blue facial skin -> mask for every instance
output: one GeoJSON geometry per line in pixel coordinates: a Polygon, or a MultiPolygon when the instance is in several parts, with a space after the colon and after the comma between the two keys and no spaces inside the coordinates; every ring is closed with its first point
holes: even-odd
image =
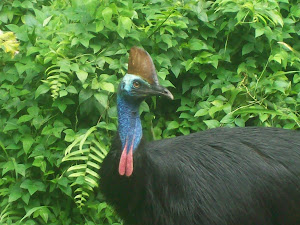
{"type": "Polygon", "coordinates": [[[146,81],[141,78],[141,77],[134,75],[130,74],[126,74],[123,78],[120,85],[118,95],[121,95],[125,97],[125,98],[130,96],[132,97],[131,100],[136,101],[136,99],[144,97],[135,92],[138,89],[136,88],[135,88],[133,84],[135,81],[139,82],[141,86],[146,86],[150,87],[150,84],[146,81]]]}
{"type": "Polygon", "coordinates": [[[139,87],[135,87],[134,84],[135,82],[139,82],[140,85],[145,85],[150,86],[148,83],[138,76],[130,74],[126,74],[122,80],[119,87],[117,98],[118,120],[119,124],[118,129],[119,134],[122,144],[122,151],[125,146],[127,140],[127,153],[128,153],[133,143],[133,152],[136,150],[139,144],[142,137],[142,127],[140,118],[139,113],[139,109],[140,103],[145,99],[135,92],[139,87]]]}

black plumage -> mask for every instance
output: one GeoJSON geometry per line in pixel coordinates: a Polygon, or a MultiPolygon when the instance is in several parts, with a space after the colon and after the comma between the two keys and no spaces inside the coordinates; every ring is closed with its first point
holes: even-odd
{"type": "Polygon", "coordinates": [[[274,128],[252,128],[219,128],[184,136],[146,143],[142,141],[134,156],[135,168],[131,177],[121,177],[118,173],[118,164],[121,152],[121,144],[118,136],[101,167],[101,183],[100,187],[108,202],[113,205],[126,224],[135,225],[151,225],[155,224],[164,225],[249,225],[293,225],[300,224],[300,137],[299,132],[274,128]]]}
{"type": "Polygon", "coordinates": [[[134,46],[130,53],[129,71],[136,74],[126,74],[120,83],[118,94],[118,113],[119,121],[118,134],[113,143],[110,151],[102,163],[100,171],[100,189],[108,202],[113,205],[126,225],[295,225],[300,224],[300,135],[298,131],[287,130],[276,128],[259,128],[255,127],[239,128],[218,128],[179,137],[149,142],[145,142],[142,138],[142,128],[138,110],[139,105],[144,98],[153,95],[162,95],[172,99],[172,94],[165,88],[159,85],[152,59],[147,52],[134,46]]]}

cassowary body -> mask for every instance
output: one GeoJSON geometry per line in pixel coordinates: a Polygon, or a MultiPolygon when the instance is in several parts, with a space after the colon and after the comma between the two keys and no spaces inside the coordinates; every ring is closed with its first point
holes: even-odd
{"type": "MultiPolygon", "coordinates": [[[[123,96],[118,94],[119,133],[116,137],[111,149],[102,164],[100,172],[101,177],[100,188],[109,203],[113,205],[126,224],[131,225],[295,225],[300,224],[300,134],[295,131],[286,130],[275,128],[218,128],[185,136],[150,142],[144,142],[141,133],[140,119],[136,111],[141,100],[134,95],[123,96]]],[[[155,87],[156,93],[172,97],[165,89],[155,87]]],[[[137,82],[136,77],[131,81],[121,82],[119,93],[126,89],[126,82],[137,82]]],[[[134,49],[140,54],[141,49],[134,49]]],[[[135,85],[139,88],[144,86],[135,85]]]]}

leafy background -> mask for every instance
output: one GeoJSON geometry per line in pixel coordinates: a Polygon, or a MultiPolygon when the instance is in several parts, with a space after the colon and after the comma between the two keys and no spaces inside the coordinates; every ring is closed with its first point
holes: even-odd
{"type": "Polygon", "coordinates": [[[89,224],[122,224],[114,212],[104,201],[97,188],[99,178],[97,172],[108,149],[117,126],[115,93],[120,79],[127,71],[128,51],[133,45],[143,46],[152,56],[162,84],[170,89],[176,98],[173,102],[160,98],[149,98],[141,107],[145,135],[148,140],[172,137],[221,126],[272,126],[299,130],[300,78],[300,3],[296,0],[255,0],[251,2],[245,0],[187,1],[148,1],[68,0],[1,0],[0,5],[0,105],[0,224],[89,224]]]}

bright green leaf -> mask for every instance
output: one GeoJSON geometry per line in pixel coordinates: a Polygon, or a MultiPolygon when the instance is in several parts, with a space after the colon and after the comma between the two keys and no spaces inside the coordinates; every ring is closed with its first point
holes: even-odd
{"type": "Polygon", "coordinates": [[[25,137],[21,139],[23,144],[23,149],[26,154],[28,153],[33,143],[34,143],[34,139],[30,136],[25,136],[25,137]]]}
{"type": "Polygon", "coordinates": [[[124,26],[124,29],[129,31],[131,30],[132,22],[130,18],[121,16],[120,19],[122,26],[123,28],[124,26]]]}
{"type": "Polygon", "coordinates": [[[70,87],[69,85],[66,89],[66,91],[73,94],[77,94],[78,93],[75,87],[70,85],[70,87]]]}
{"type": "Polygon", "coordinates": [[[31,115],[25,115],[21,116],[18,120],[18,124],[21,123],[23,123],[29,121],[33,119],[33,116],[31,115]]]}
{"type": "Polygon", "coordinates": [[[53,16],[50,16],[44,20],[43,23],[43,27],[47,26],[47,25],[53,16]]]}
{"type": "Polygon", "coordinates": [[[116,91],[114,89],[114,85],[110,83],[104,82],[102,82],[99,84],[101,89],[104,90],[111,92],[112,92],[116,91]]]}
{"type": "Polygon", "coordinates": [[[179,123],[177,121],[173,121],[169,123],[167,128],[168,130],[177,129],[179,127],[179,123]]]}
{"type": "Polygon", "coordinates": [[[39,97],[41,94],[45,94],[46,93],[50,90],[49,86],[45,84],[43,84],[39,86],[35,92],[35,98],[39,97]]]}
{"type": "Polygon", "coordinates": [[[76,72],[76,74],[79,80],[83,83],[85,82],[88,76],[88,73],[82,70],[80,70],[76,72]]]}
{"type": "Polygon", "coordinates": [[[200,109],[195,113],[195,117],[198,117],[203,116],[208,114],[208,110],[206,109],[200,109]]]}
{"type": "Polygon", "coordinates": [[[105,108],[107,108],[108,104],[108,96],[106,94],[102,93],[95,93],[94,96],[101,105],[105,108]]]}
{"type": "Polygon", "coordinates": [[[102,11],[102,15],[106,23],[109,23],[111,21],[112,15],[113,12],[111,8],[107,7],[102,11]]]}
{"type": "Polygon", "coordinates": [[[220,126],[220,125],[219,121],[215,120],[204,120],[203,122],[206,124],[209,129],[214,128],[216,128],[220,126]]]}

